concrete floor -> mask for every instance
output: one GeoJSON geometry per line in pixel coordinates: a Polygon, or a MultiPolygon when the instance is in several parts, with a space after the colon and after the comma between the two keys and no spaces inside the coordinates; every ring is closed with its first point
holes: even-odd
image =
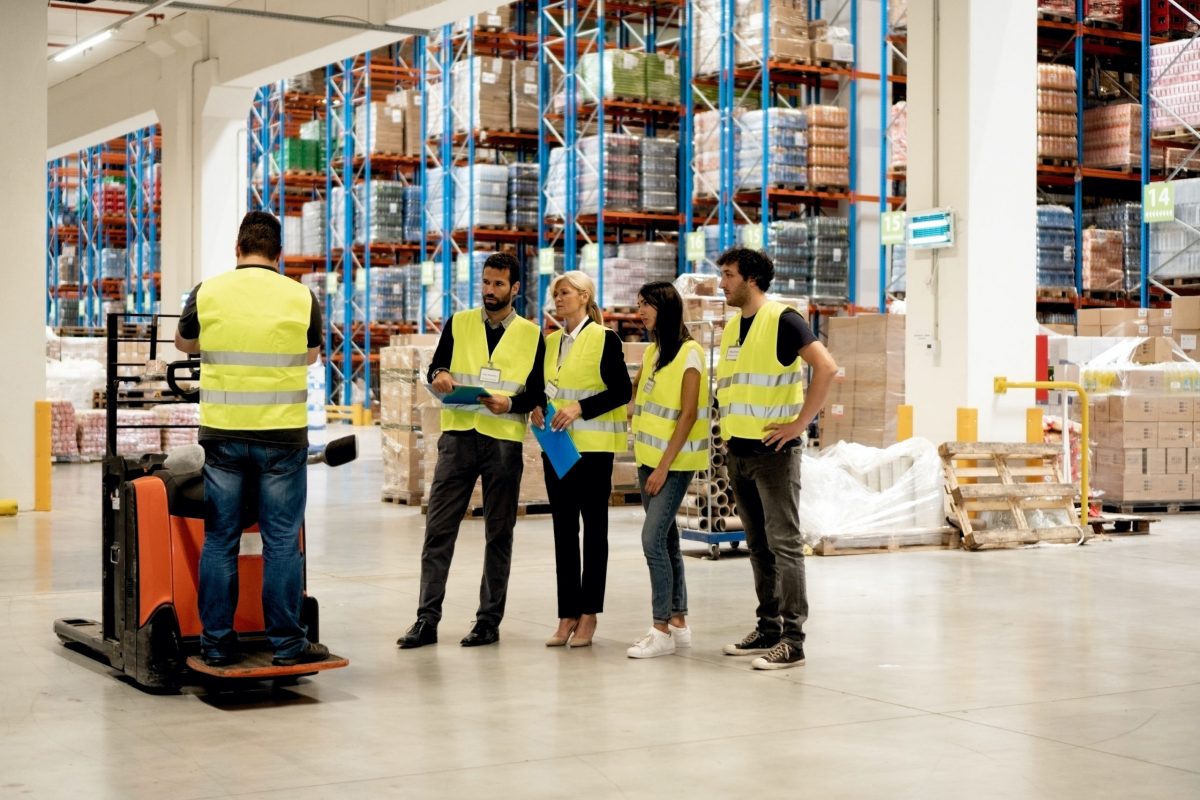
{"type": "Polygon", "coordinates": [[[321,603],[323,639],[353,664],[285,689],[214,695],[197,686],[165,697],[144,693],[107,668],[62,647],[50,630],[55,617],[99,615],[98,465],[55,467],[55,512],[0,520],[0,675],[0,797],[216,798],[437,797],[716,797],[801,795],[818,798],[1200,798],[1200,519],[1176,516],[1154,526],[1150,536],[1091,542],[1087,547],[980,553],[945,551],[809,559],[811,618],[805,668],[762,674],[719,650],[754,626],[750,563],[743,557],[687,561],[695,646],[689,654],[636,662],[623,652],[649,625],[649,584],[639,544],[640,510],[613,509],[608,601],[593,648],[571,651],[542,646],[554,623],[554,565],[548,519],[519,521],[508,610],[499,646],[465,650],[456,643],[472,622],[481,564],[482,525],[463,524],[438,646],[400,652],[393,641],[414,619],[422,526],[419,511],[377,501],[381,462],[367,433],[364,458],[347,468],[311,472],[308,586],[321,603]]]}

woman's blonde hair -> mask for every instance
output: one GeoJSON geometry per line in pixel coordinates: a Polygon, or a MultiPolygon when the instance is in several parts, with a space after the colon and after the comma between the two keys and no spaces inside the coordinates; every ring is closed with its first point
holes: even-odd
{"type": "Polygon", "coordinates": [[[550,296],[553,297],[560,282],[565,282],[579,293],[588,295],[586,311],[588,317],[597,324],[603,325],[603,316],[596,300],[596,288],[592,278],[582,271],[575,270],[558,275],[552,282],[550,286],[550,296]]]}

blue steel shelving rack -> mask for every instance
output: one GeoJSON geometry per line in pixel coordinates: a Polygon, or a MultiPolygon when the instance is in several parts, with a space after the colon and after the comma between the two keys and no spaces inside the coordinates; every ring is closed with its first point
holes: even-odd
{"type": "Polygon", "coordinates": [[[158,142],[159,134],[156,126],[141,129],[128,135],[126,141],[127,202],[126,213],[126,257],[125,308],[128,313],[155,313],[158,302],[154,276],[159,270],[158,231],[159,210],[156,188],[158,142]]]}
{"type": "Polygon", "coordinates": [[[285,182],[283,166],[283,152],[285,132],[284,80],[261,86],[255,93],[247,127],[247,211],[267,210],[282,220],[285,213],[285,182]]]}
{"type": "MultiPolygon", "coordinates": [[[[882,227],[882,214],[890,210],[903,210],[906,206],[906,199],[900,199],[896,203],[888,199],[894,183],[900,179],[891,172],[890,151],[894,123],[891,117],[891,110],[894,104],[893,84],[898,83],[897,76],[891,74],[891,61],[894,57],[907,64],[906,25],[893,28],[890,16],[890,0],[880,0],[880,108],[881,135],[879,145],[879,191],[878,208],[882,227]],[[903,41],[904,47],[897,46],[903,41]]],[[[886,307],[890,294],[895,290],[896,280],[891,268],[894,251],[890,246],[880,243],[879,247],[878,304],[880,311],[886,307]]]]}
{"type": "MultiPolygon", "coordinates": [[[[681,66],[691,61],[690,3],[618,3],[609,14],[604,0],[540,0],[538,8],[538,57],[540,81],[539,162],[542,179],[539,201],[539,252],[562,251],[564,272],[585,267],[596,273],[597,295],[604,298],[604,244],[631,236],[648,240],[670,237],[690,229],[691,198],[680,196],[682,213],[669,214],[617,212],[608,208],[605,187],[605,138],[613,125],[651,137],[667,129],[679,131],[680,174],[686,171],[690,154],[690,86],[682,71],[680,104],[658,106],[595,95],[580,79],[579,71],[583,56],[597,57],[597,84],[604,88],[606,67],[602,54],[609,49],[670,53],[678,58],[681,66]],[[555,188],[548,181],[551,150],[564,148],[564,196],[561,218],[551,219],[550,197],[555,188]],[[581,214],[579,191],[580,176],[595,178],[599,187],[596,213],[581,214]],[[581,128],[597,135],[597,157],[593,160],[580,150],[581,128]],[[561,114],[554,109],[554,97],[561,92],[564,101],[561,114]],[[592,263],[581,263],[579,245],[583,245],[582,257],[592,263]]],[[[536,318],[544,325],[557,326],[557,322],[545,312],[550,275],[546,265],[540,265],[536,318]]],[[[683,266],[683,244],[680,236],[680,271],[683,266]]]]}
{"type": "Polygon", "coordinates": [[[66,158],[51,160],[47,165],[46,202],[46,304],[45,309],[46,325],[57,328],[61,323],[61,316],[57,299],[57,289],[59,285],[59,259],[62,249],[62,238],[60,233],[66,208],[64,200],[66,186],[65,179],[68,169],[66,158]]]}

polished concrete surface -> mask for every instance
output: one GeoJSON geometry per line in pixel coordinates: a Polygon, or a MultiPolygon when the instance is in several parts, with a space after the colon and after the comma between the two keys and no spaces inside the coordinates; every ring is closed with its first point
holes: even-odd
{"type": "Polygon", "coordinates": [[[146,694],[103,665],[62,647],[50,629],[55,617],[99,615],[99,466],[55,467],[55,512],[0,519],[0,797],[194,798],[497,797],[1198,798],[1200,789],[1200,517],[1173,517],[1155,525],[1150,536],[1093,541],[1083,548],[1055,547],[988,553],[940,551],[809,559],[808,665],[764,674],[719,650],[754,626],[750,565],[744,556],[686,560],[695,644],[690,653],[643,661],[627,659],[623,651],[649,624],[649,586],[639,542],[640,509],[613,509],[607,607],[593,647],[572,651],[542,646],[555,621],[552,541],[547,518],[519,520],[507,615],[498,646],[465,650],[456,643],[471,625],[481,566],[482,524],[463,524],[437,646],[399,652],[393,641],[414,620],[422,527],[419,510],[378,502],[380,462],[368,431],[361,461],[338,470],[313,469],[310,482],[308,587],[321,602],[323,639],[353,664],[284,688],[217,694],[195,685],[169,695],[146,694]]]}

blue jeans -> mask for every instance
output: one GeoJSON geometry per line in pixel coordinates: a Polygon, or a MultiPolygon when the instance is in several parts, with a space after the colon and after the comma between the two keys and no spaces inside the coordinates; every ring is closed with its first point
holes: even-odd
{"type": "Polygon", "coordinates": [[[642,490],[641,501],[646,514],[642,532],[642,544],[651,579],[653,621],[665,625],[672,616],[687,614],[687,595],[679,532],[676,522],[676,515],[693,476],[692,471],[670,471],[662,489],[655,496],[648,496],[644,490],[645,484],[653,470],[646,466],[638,465],[639,486],[642,490]]]}
{"type": "Polygon", "coordinates": [[[204,443],[206,458],[204,468],[206,518],[204,543],[199,568],[198,602],[202,626],[201,651],[209,655],[227,655],[236,646],[237,636],[232,627],[238,599],[238,557],[243,529],[243,506],[251,502],[251,513],[257,516],[262,544],[263,564],[262,604],[267,635],[277,657],[293,657],[304,648],[307,630],[301,622],[304,582],[304,560],[299,535],[304,516],[307,488],[307,450],[228,440],[212,440],[204,443]]]}

